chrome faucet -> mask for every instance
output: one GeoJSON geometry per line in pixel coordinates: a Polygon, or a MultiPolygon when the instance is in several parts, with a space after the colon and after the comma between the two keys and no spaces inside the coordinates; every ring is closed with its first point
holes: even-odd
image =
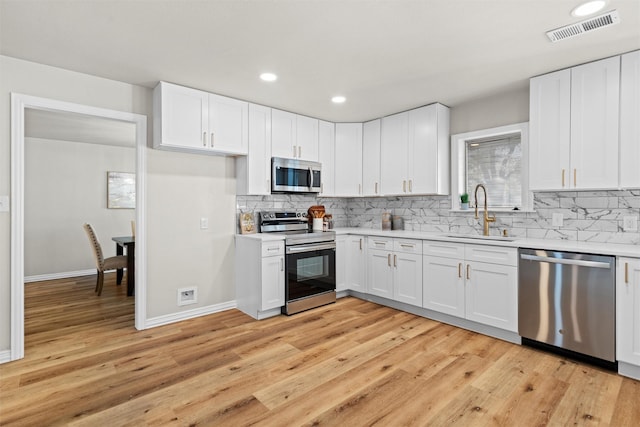
{"type": "Polygon", "coordinates": [[[483,233],[484,237],[489,235],[489,223],[497,221],[495,215],[489,218],[488,211],[488,207],[487,192],[485,186],[479,183],[475,188],[474,194],[475,202],[475,219],[479,218],[478,215],[478,200],[477,196],[479,187],[484,191],[484,216],[483,233]]]}

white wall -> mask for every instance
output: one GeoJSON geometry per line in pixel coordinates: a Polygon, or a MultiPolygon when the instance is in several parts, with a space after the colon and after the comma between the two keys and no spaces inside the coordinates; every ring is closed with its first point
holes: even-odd
{"type": "Polygon", "coordinates": [[[135,209],[107,209],[107,171],[135,172],[135,148],[99,144],[61,141],[33,138],[25,138],[25,221],[24,248],[25,276],[31,276],[80,271],[95,268],[95,262],[82,224],[86,222],[92,224],[102,245],[105,257],[115,255],[115,245],[110,239],[114,236],[131,235],[130,221],[135,220],[135,209]]]}
{"type": "Polygon", "coordinates": [[[529,121],[529,87],[527,82],[526,86],[485,98],[468,102],[451,108],[451,118],[450,129],[451,135],[496,127],[529,121]]]}
{"type": "MultiPolygon", "coordinates": [[[[179,311],[176,302],[177,289],[189,283],[200,284],[198,306],[185,306],[191,308],[228,302],[234,294],[232,243],[235,230],[235,204],[228,203],[229,193],[234,194],[233,161],[229,159],[176,154],[148,149],[147,217],[148,253],[147,263],[149,275],[147,283],[148,317],[168,315],[179,311]],[[193,215],[211,215],[209,224],[215,223],[214,218],[228,218],[207,233],[180,234],[188,227],[193,226],[193,215]],[[184,268],[184,261],[191,259],[199,261],[199,268],[184,268]],[[191,204],[184,210],[180,205],[188,195],[191,204]],[[203,281],[203,268],[209,268],[209,280],[203,281]],[[208,204],[201,210],[194,210],[194,203],[208,204]],[[204,178],[196,178],[199,173],[205,173],[204,178]],[[189,244],[180,244],[190,238],[189,244]],[[176,275],[176,271],[180,271],[180,279],[176,275]]],[[[152,94],[151,89],[7,57],[0,55],[0,195],[10,195],[10,93],[14,92],[110,109],[147,115],[149,141],[152,137],[152,94]]],[[[0,213],[0,352],[10,349],[10,213],[0,213]]]]}

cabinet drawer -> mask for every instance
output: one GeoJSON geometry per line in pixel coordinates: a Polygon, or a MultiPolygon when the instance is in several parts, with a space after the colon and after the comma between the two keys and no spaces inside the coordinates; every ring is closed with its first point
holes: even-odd
{"type": "Polygon", "coordinates": [[[262,257],[268,256],[284,255],[284,241],[272,241],[270,242],[262,242],[262,257]]]}
{"type": "Polygon", "coordinates": [[[473,261],[491,263],[504,265],[517,266],[517,249],[513,248],[496,246],[491,246],[467,244],[465,247],[465,259],[468,261],[473,261]]]}
{"type": "Polygon", "coordinates": [[[394,252],[409,253],[422,254],[422,240],[400,239],[394,239],[394,252]]]}
{"type": "Polygon", "coordinates": [[[368,247],[374,249],[380,249],[392,251],[393,249],[393,239],[389,238],[374,236],[369,236],[367,240],[368,240],[368,247]]]}
{"type": "Polygon", "coordinates": [[[465,248],[464,244],[459,243],[455,243],[440,241],[423,241],[423,255],[428,255],[440,257],[450,258],[454,258],[460,260],[464,259],[465,252],[465,248]]]}

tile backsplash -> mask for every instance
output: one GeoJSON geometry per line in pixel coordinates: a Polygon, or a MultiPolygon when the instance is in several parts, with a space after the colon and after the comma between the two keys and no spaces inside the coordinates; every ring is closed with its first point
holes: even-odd
{"type": "MultiPolygon", "coordinates": [[[[541,192],[534,193],[534,212],[489,212],[496,215],[497,221],[490,225],[491,234],[500,234],[505,228],[510,236],[518,237],[629,244],[640,245],[640,231],[623,231],[623,218],[630,215],[640,221],[640,190],[619,191],[541,192]],[[563,226],[552,226],[553,213],[560,213],[563,217],[563,226]]],[[[311,205],[322,204],[333,216],[336,227],[352,227],[381,228],[382,212],[389,212],[404,219],[405,229],[418,231],[469,234],[482,234],[482,218],[475,219],[472,211],[452,211],[450,196],[415,196],[343,199],[339,198],[319,198],[309,195],[285,195],[265,196],[237,196],[237,212],[282,209],[298,209],[305,210],[311,205]]]]}

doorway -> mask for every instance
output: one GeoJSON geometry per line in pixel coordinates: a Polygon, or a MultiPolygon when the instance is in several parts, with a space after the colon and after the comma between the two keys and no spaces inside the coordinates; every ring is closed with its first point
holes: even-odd
{"type": "Polygon", "coordinates": [[[145,203],[146,149],[147,129],[146,116],[47,99],[18,94],[11,94],[11,177],[11,204],[12,208],[11,227],[11,361],[24,357],[24,296],[25,262],[24,258],[25,236],[25,178],[25,116],[27,112],[31,113],[41,111],[55,114],[78,115],[91,119],[104,119],[131,124],[135,127],[135,156],[136,192],[136,245],[135,252],[136,264],[135,279],[136,283],[135,302],[135,327],[140,330],[145,329],[146,309],[146,286],[145,203]]]}

